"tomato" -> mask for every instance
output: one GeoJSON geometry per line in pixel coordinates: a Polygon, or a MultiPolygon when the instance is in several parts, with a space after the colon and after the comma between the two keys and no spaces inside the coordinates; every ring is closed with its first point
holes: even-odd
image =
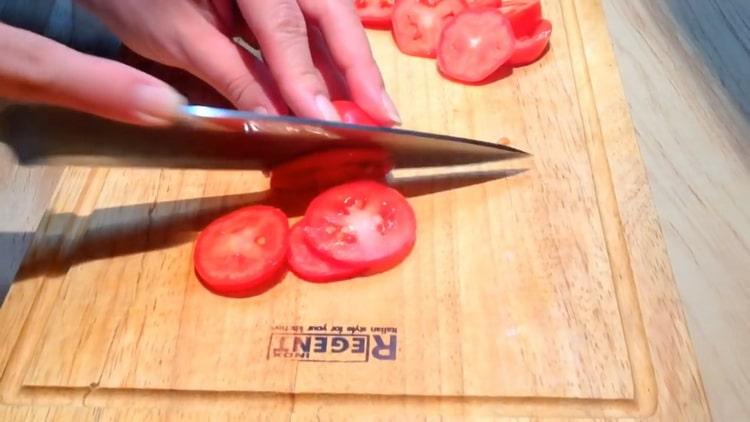
{"type": "Polygon", "coordinates": [[[468,7],[473,9],[480,8],[497,8],[501,7],[502,1],[500,0],[465,0],[465,2],[468,6],[468,7]]]}
{"type": "Polygon", "coordinates": [[[335,185],[357,179],[369,179],[382,181],[393,168],[393,164],[388,155],[384,150],[372,148],[339,148],[306,155],[275,167],[271,172],[270,187],[275,190],[294,190],[325,189],[335,185]]]}
{"type": "Polygon", "coordinates": [[[319,254],[336,262],[369,268],[371,272],[384,270],[397,264],[409,254],[415,242],[416,236],[416,221],[414,212],[404,197],[397,191],[380,183],[369,181],[356,181],[327,190],[312,201],[305,215],[304,233],[309,247],[319,254]]]}
{"type": "Polygon", "coordinates": [[[446,76],[464,82],[478,82],[484,80],[501,67],[513,55],[515,39],[508,19],[496,9],[483,9],[481,10],[469,10],[462,13],[446,26],[441,37],[438,52],[438,69],[446,76]]]}
{"type": "Polygon", "coordinates": [[[508,62],[511,65],[517,66],[532,63],[541,57],[549,43],[551,37],[552,27],[551,22],[547,20],[542,20],[532,34],[528,36],[524,36],[516,39],[514,52],[508,62]]]}
{"type": "Polygon", "coordinates": [[[354,0],[355,10],[361,21],[364,26],[373,29],[387,29],[391,27],[391,18],[395,0],[354,0]]]}
{"type": "Polygon", "coordinates": [[[547,47],[551,36],[552,26],[551,22],[542,18],[542,8],[540,0],[506,0],[499,10],[506,15],[510,21],[516,39],[515,50],[508,63],[514,66],[529,64],[539,59],[547,47]]]}
{"type": "Polygon", "coordinates": [[[463,0],[397,0],[393,12],[392,18],[393,36],[398,47],[403,53],[416,56],[434,58],[441,32],[446,24],[467,7],[463,0]]]}
{"type": "Polygon", "coordinates": [[[194,266],[199,279],[209,290],[225,296],[240,297],[259,293],[272,286],[284,271],[289,243],[289,230],[287,217],[281,210],[267,206],[249,206],[230,213],[214,221],[203,230],[198,237],[194,251],[194,266]]]}
{"type": "Polygon", "coordinates": [[[532,34],[542,19],[542,8],[540,0],[505,0],[499,10],[508,17],[516,37],[523,37],[532,34]]]}
{"type": "Polygon", "coordinates": [[[362,273],[363,268],[359,266],[349,265],[341,263],[337,263],[329,259],[325,259],[310,248],[305,240],[304,227],[304,219],[293,226],[290,233],[290,241],[289,264],[292,271],[301,279],[313,282],[327,282],[338,281],[354,277],[362,273]]]}
{"type": "Polygon", "coordinates": [[[355,103],[351,101],[341,100],[333,101],[333,104],[344,123],[351,124],[378,126],[374,119],[355,103]]]}

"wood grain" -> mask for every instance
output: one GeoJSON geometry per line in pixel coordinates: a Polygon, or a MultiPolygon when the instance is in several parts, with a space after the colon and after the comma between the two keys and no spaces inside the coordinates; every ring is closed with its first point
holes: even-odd
{"type": "Polygon", "coordinates": [[[750,179],[750,48],[750,3],[743,0],[681,0],[657,2],[641,1],[609,1],[605,4],[626,91],[662,226],[665,232],[669,253],[697,352],[714,418],[719,421],[750,420],[750,292],[748,270],[750,266],[750,179]]]}
{"type": "MultiPolygon", "coordinates": [[[[170,407],[178,403],[196,417],[206,406],[226,415],[248,406],[272,414],[339,416],[376,412],[404,415],[650,416],[662,420],[705,420],[708,416],[694,359],[660,236],[600,7],[593,2],[545,2],[545,7],[556,24],[555,48],[543,61],[485,87],[463,87],[440,80],[430,63],[396,55],[387,37],[373,33],[375,51],[410,127],[497,140],[497,126],[536,154],[528,172],[518,176],[413,197],[421,224],[418,251],[401,269],[347,287],[306,285],[291,278],[258,299],[231,302],[205,294],[189,272],[190,238],[202,221],[219,209],[264,199],[265,180],[255,174],[68,169],[64,175],[51,213],[44,222],[23,275],[0,314],[0,326],[12,326],[9,337],[21,340],[0,345],[0,362],[8,362],[0,386],[3,402],[35,406],[41,416],[49,405],[94,406],[113,418],[179,416],[170,407]],[[265,360],[257,354],[257,342],[266,342],[269,325],[330,320],[399,327],[399,361],[388,364],[376,363],[354,371],[342,366],[265,360]],[[232,194],[224,200],[197,199],[232,194]],[[485,104],[487,109],[470,108],[469,104],[485,104]],[[434,121],[429,115],[452,117],[434,121]]],[[[56,409],[62,419],[74,414],[56,409]]]]}

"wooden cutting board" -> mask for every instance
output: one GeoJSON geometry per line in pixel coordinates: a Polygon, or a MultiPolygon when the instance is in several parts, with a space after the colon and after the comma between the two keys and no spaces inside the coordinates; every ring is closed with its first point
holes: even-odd
{"type": "Polygon", "coordinates": [[[599,1],[547,0],[543,7],[554,25],[552,48],[544,59],[485,86],[462,86],[440,78],[433,62],[399,54],[387,33],[371,32],[372,47],[407,127],[493,141],[505,136],[534,156],[505,166],[526,171],[516,174],[484,166],[449,177],[400,173],[396,180],[415,208],[419,224],[417,247],[404,264],[386,273],[349,282],[322,285],[305,283],[290,275],[262,296],[232,300],[211,295],[192,274],[192,240],[209,220],[241,205],[268,202],[267,181],[261,173],[67,168],[53,201],[0,315],[0,420],[105,420],[310,419],[462,417],[632,419],[678,421],[711,419],[660,232],[599,1]]]}

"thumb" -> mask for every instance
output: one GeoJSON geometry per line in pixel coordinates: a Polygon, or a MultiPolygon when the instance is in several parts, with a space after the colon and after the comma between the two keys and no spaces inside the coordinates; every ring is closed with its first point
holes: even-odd
{"type": "Polygon", "coordinates": [[[0,96],[17,101],[39,103],[70,108],[115,120],[142,125],[167,125],[177,118],[180,106],[187,101],[167,84],[145,73],[117,62],[83,54],[36,34],[0,23],[0,73],[0,96]]]}

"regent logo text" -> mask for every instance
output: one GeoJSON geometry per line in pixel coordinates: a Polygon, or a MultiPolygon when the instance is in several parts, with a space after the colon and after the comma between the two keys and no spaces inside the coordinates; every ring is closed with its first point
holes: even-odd
{"type": "Polygon", "coordinates": [[[283,359],[316,362],[345,362],[394,361],[397,357],[398,333],[396,327],[362,326],[325,325],[280,325],[272,327],[268,350],[268,359],[283,359]]]}

